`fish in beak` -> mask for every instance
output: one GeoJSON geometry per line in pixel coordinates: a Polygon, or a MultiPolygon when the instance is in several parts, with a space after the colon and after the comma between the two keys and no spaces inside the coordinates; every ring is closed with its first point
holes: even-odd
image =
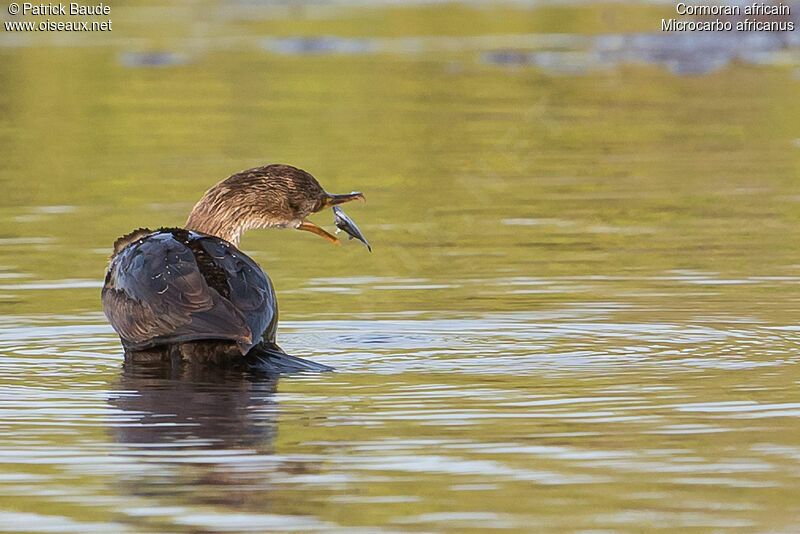
{"type": "Polygon", "coordinates": [[[355,238],[362,242],[368,249],[371,253],[371,247],[361,231],[355,223],[342,209],[337,206],[333,206],[334,218],[334,222],[338,229],[337,233],[342,230],[348,234],[350,239],[355,238]]]}

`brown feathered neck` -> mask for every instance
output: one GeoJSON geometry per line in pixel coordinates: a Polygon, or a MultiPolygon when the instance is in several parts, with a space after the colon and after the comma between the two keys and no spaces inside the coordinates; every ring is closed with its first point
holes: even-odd
{"type": "Polygon", "coordinates": [[[321,208],[327,195],[312,176],[304,171],[285,165],[272,165],[247,170],[233,175],[209,189],[193,209],[186,223],[185,229],[219,237],[237,246],[243,233],[250,229],[276,227],[297,227],[307,215],[321,208]]]}

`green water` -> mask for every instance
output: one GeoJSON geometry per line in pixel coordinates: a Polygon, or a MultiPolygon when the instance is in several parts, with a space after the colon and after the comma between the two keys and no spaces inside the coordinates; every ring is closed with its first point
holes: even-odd
{"type": "MultiPolygon", "coordinates": [[[[0,531],[73,532],[411,531],[416,532],[791,532],[800,530],[800,377],[798,352],[800,203],[800,58],[795,40],[705,67],[696,62],[712,55],[708,43],[691,41],[664,60],[650,54],[666,46],[657,30],[670,5],[629,4],[519,5],[230,5],[202,2],[112,7],[112,34],[16,34],[0,31],[0,488],[0,531]],[[122,366],[121,346],[100,311],[99,291],[112,242],[135,227],[180,226],[205,189],[235,171],[275,161],[310,170],[330,192],[364,191],[368,202],[344,207],[373,245],[372,255],[356,240],[336,247],[306,232],[270,230],[248,232],[240,245],[272,276],[283,318],[277,338],[287,351],[338,367],[336,374],[269,379],[122,366]],[[607,43],[639,32],[645,43],[613,45],[607,43]]],[[[332,212],[310,218],[332,231],[332,212]]]]}

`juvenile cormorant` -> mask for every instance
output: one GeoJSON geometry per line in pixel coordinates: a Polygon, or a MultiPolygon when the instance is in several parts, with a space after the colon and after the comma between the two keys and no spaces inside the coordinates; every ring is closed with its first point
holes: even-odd
{"type": "Polygon", "coordinates": [[[276,343],[278,306],[271,281],[256,263],[237,248],[241,235],[249,229],[270,227],[291,228],[312,232],[338,245],[336,237],[304,218],[325,208],[365,197],[360,193],[334,195],[327,193],[310,173],[288,165],[269,165],[238,172],[212,187],[194,207],[184,228],[138,229],[116,240],[102,293],[103,311],[120,338],[128,361],[167,359],[177,362],[199,362],[255,368],[270,372],[325,371],[330,367],[286,354],[276,343]]]}

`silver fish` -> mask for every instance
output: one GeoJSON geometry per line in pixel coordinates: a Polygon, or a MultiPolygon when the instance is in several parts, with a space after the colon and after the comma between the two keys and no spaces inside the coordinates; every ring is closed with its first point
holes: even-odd
{"type": "Polygon", "coordinates": [[[349,235],[349,239],[356,238],[362,242],[368,249],[371,253],[371,247],[361,231],[352,219],[338,206],[333,207],[334,217],[334,222],[338,229],[344,231],[349,235]]]}

